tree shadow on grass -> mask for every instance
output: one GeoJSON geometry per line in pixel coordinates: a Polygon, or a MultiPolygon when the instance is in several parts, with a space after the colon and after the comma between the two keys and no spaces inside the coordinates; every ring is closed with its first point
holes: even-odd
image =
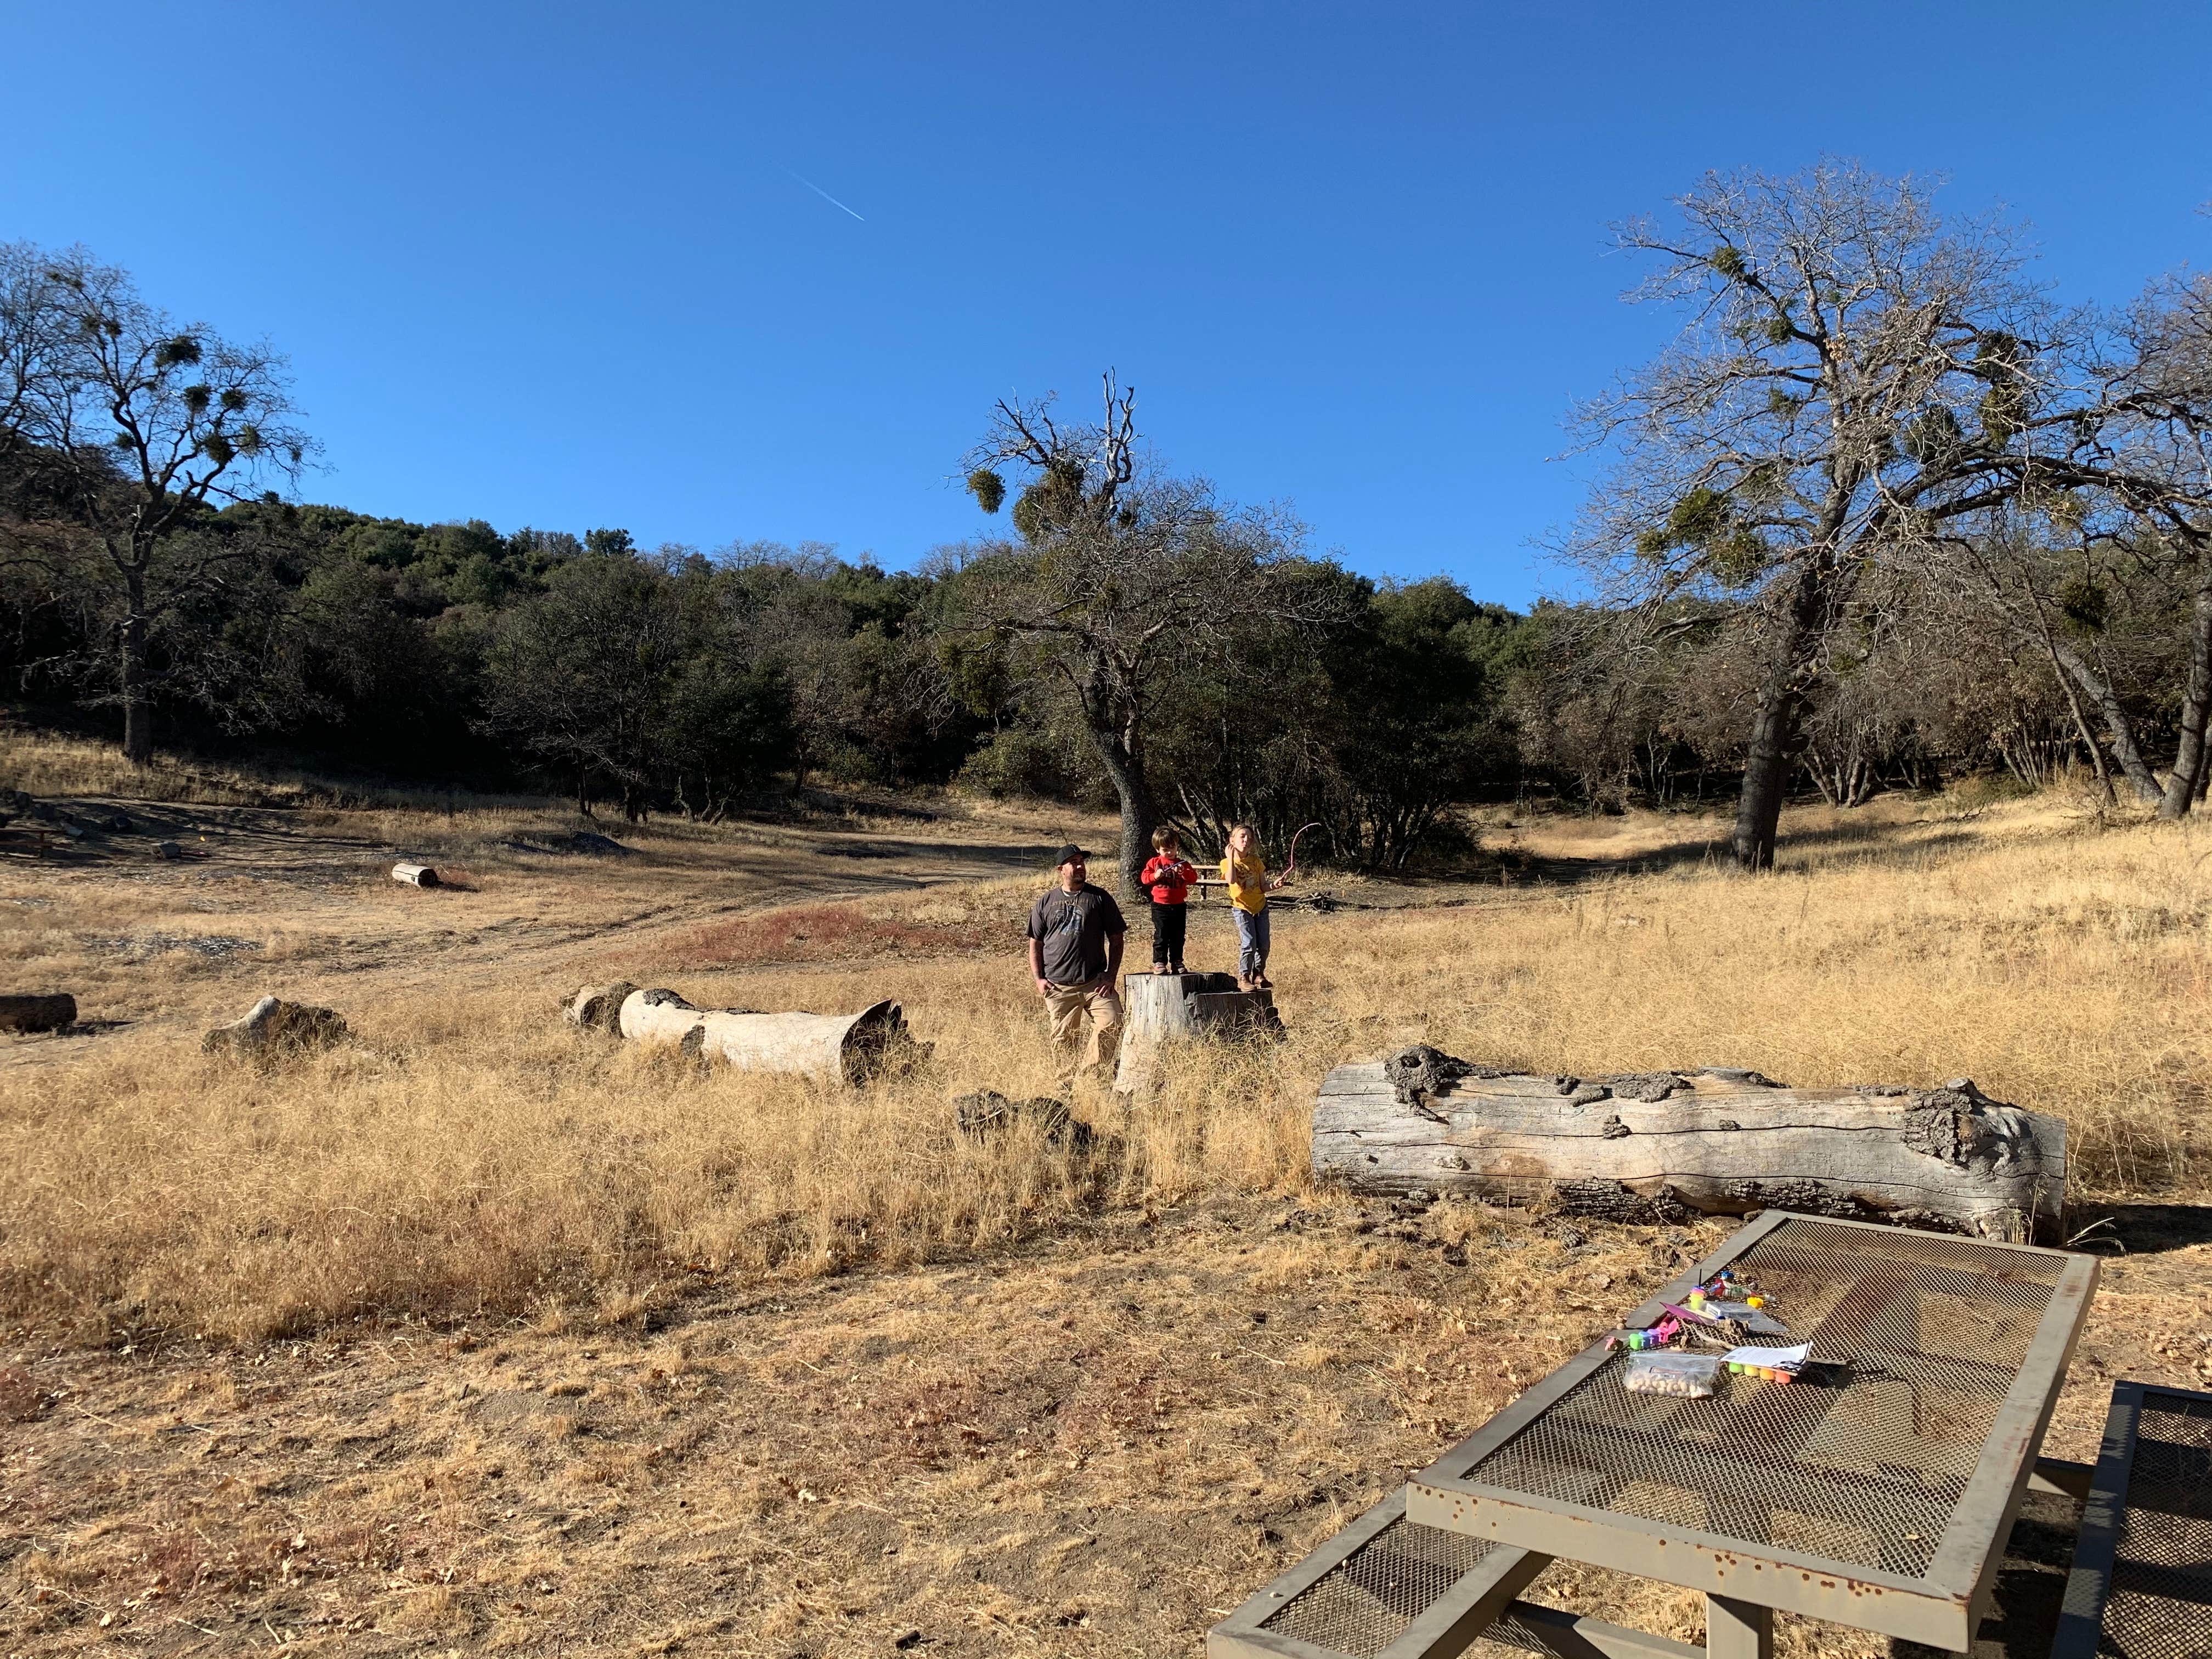
{"type": "MultiPolygon", "coordinates": [[[[1690,866],[1726,871],[1734,868],[1729,842],[1723,835],[1676,842],[1616,859],[1524,854],[1513,863],[1518,878],[1568,885],[1607,877],[1667,873],[1690,866]]],[[[1792,863],[1792,854],[1844,851],[1872,864],[1900,864],[1967,844],[1976,839],[1962,829],[1949,829],[1901,843],[1895,839],[1901,825],[1870,822],[1784,833],[1777,848],[1783,874],[1795,873],[1804,867],[1792,863]]]]}

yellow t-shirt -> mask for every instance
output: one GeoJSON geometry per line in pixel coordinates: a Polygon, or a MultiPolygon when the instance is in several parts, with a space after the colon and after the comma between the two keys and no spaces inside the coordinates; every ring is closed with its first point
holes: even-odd
{"type": "Polygon", "coordinates": [[[1266,908],[1266,866],[1263,860],[1256,858],[1238,861],[1230,855],[1221,860],[1220,867],[1224,880],[1228,883],[1231,900],[1234,907],[1253,915],[1261,915],[1266,908]]]}

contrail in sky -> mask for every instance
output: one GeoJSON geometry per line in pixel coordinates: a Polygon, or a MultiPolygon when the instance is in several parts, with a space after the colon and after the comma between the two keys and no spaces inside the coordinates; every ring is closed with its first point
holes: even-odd
{"type": "Polygon", "coordinates": [[[794,171],[787,167],[782,169],[793,178],[861,222],[866,222],[865,218],[844,204],[794,171]]]}

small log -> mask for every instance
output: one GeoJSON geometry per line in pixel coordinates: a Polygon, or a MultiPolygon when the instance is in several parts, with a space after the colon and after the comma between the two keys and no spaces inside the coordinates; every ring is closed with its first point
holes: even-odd
{"type": "Polygon", "coordinates": [[[1753,1073],[1712,1069],[1579,1079],[1467,1066],[1429,1049],[1412,1049],[1385,1064],[1340,1065],[1322,1082],[1314,1114],[1312,1164],[1316,1176],[1364,1192],[1402,1196],[1462,1194],[1510,1203],[1552,1202],[1565,1212],[1636,1220],[1677,1219],[1692,1212],[1734,1215],[1770,1207],[2017,1240],[2055,1229],[2064,1201],[2066,1159],[2063,1122],[1988,1099],[1966,1079],[1928,1091],[1886,1086],[1790,1090],[1753,1073]]]}
{"type": "Polygon", "coordinates": [[[573,1025],[620,1035],[620,1014],[623,1002],[639,988],[625,981],[611,986],[584,986],[564,1006],[564,1018],[573,1025]]]}
{"type": "Polygon", "coordinates": [[[441,884],[436,871],[431,866],[413,863],[402,862],[395,864],[391,872],[392,880],[422,888],[435,888],[441,884]]]}
{"type": "Polygon", "coordinates": [[[42,1032],[63,1030],[75,1023],[78,1011],[73,995],[68,994],[0,995],[0,1030],[23,1032],[42,1032]]]}
{"type": "Polygon", "coordinates": [[[1282,1028],[1269,991],[1239,992],[1232,975],[1188,973],[1181,975],[1127,975],[1123,981],[1124,1024],[1114,1087],[1119,1092],[1134,1094],[1152,1089],[1158,1080],[1162,1051],[1171,1045],[1213,1037],[1279,1034],[1282,1028]]]}
{"type": "Polygon", "coordinates": [[[264,1060],[335,1045],[350,1036],[345,1019],[330,1008],[292,1003],[271,995],[261,998],[242,1019],[210,1030],[203,1038],[203,1052],[264,1060]]]}
{"type": "Polygon", "coordinates": [[[671,990],[633,991],[620,1005],[617,1029],[629,1040],[678,1045],[684,1052],[738,1068],[808,1077],[818,1081],[860,1085],[881,1073],[908,1069],[927,1059],[930,1046],[915,1042],[906,1026],[901,1004],[885,1000],[851,1016],[697,1008],[671,990]]]}

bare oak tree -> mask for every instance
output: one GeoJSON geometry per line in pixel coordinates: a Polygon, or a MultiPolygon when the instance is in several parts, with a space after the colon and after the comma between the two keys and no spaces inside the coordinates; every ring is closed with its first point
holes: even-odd
{"type": "Polygon", "coordinates": [[[1641,609],[1693,597],[1723,601],[1755,648],[1759,668],[1746,716],[1745,768],[1732,845],[1741,867],[1769,866],[1806,695],[1869,562],[2004,498],[2016,481],[1998,462],[2036,404],[2051,319],[2025,283],[2008,232],[1992,222],[1946,225],[1913,181],[1878,177],[1852,164],[1826,161],[1796,177],[1715,173],[1675,200],[1673,224],[1639,221],[1618,229],[1620,246],[1658,259],[1658,269],[1628,297],[1687,309],[1685,329],[1664,354],[1577,412],[1585,444],[1611,453],[1613,473],[1595,492],[1569,551],[1606,579],[1607,598],[1641,609]]]}
{"type": "Polygon", "coordinates": [[[1012,510],[1020,540],[988,542],[945,551],[935,564],[945,582],[945,626],[951,637],[1000,654],[1012,679],[1041,695],[1067,698],[1118,795],[1121,821],[1120,873],[1123,891],[1133,893],[1158,816],[1147,763],[1146,711],[1170,659],[1200,659],[1225,644],[1241,616],[1325,621],[1329,601],[1316,588],[1284,580],[1299,532],[1279,514],[1226,508],[1202,482],[1153,476],[1141,463],[1133,416],[1133,392],[1104,376],[1104,413],[1098,422],[1061,422],[1050,401],[998,404],[985,438],[965,459],[969,487],[987,511],[997,512],[1008,493],[1000,467],[1018,466],[1028,475],[1012,510]]]}
{"type": "Polygon", "coordinates": [[[2120,699],[2079,649],[2068,662],[2075,679],[2102,708],[2115,752],[2139,795],[2158,799],[2160,817],[2179,819],[2203,796],[2212,767],[2212,275],[2185,273],[2155,283],[2119,319],[2092,368],[2100,380],[2098,398],[2081,408],[2042,417],[2046,453],[2023,459],[2020,474],[2033,499],[2060,501],[2052,515],[2075,529],[2085,556],[2069,599],[2077,612],[2094,619],[2106,599],[2093,562],[2098,550],[2114,550],[2165,585],[2185,637],[2189,664],[2179,702],[2176,753],[2163,784],[2155,783],[2142,761],[2120,699]]]}
{"type": "Polygon", "coordinates": [[[295,481],[314,446],[295,421],[283,359],[266,345],[229,343],[204,324],[180,325],[140,298],[127,275],[76,249],[51,256],[11,250],[8,280],[36,292],[44,320],[5,384],[15,466],[33,475],[34,492],[58,517],[8,528],[12,556],[67,565],[88,538],[117,589],[113,645],[117,698],[124,708],[125,756],[141,764],[153,755],[148,641],[163,615],[221,579],[230,549],[222,539],[180,534],[222,503],[261,494],[270,483],[295,481]]]}

